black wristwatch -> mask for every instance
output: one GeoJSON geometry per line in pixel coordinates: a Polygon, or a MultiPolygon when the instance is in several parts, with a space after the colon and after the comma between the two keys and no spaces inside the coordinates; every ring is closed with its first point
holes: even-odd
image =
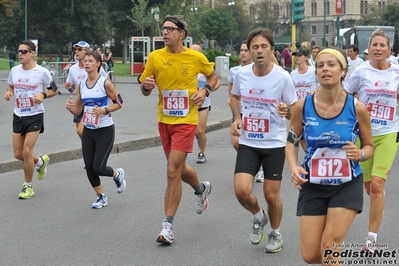
{"type": "Polygon", "coordinates": [[[207,97],[210,95],[212,91],[210,85],[207,84],[202,88],[206,89],[207,93],[207,97]]]}
{"type": "Polygon", "coordinates": [[[150,89],[146,89],[144,86],[144,84],[142,84],[142,88],[144,92],[150,92],[151,90],[150,89]]]}
{"type": "Polygon", "coordinates": [[[110,112],[108,107],[104,107],[105,113],[104,115],[108,115],[110,112]]]}

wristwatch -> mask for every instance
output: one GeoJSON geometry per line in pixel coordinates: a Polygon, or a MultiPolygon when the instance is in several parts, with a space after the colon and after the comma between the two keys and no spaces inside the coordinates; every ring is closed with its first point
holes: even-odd
{"type": "Polygon", "coordinates": [[[210,85],[207,84],[202,88],[206,89],[207,93],[207,98],[209,96],[212,91],[210,85]]]}

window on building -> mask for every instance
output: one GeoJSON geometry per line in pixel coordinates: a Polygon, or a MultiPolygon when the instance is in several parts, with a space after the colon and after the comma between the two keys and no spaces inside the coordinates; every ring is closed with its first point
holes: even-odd
{"type": "Polygon", "coordinates": [[[363,14],[368,14],[368,1],[364,1],[364,5],[365,13],[363,14]]]}
{"type": "Polygon", "coordinates": [[[325,28],[326,34],[330,33],[329,32],[329,26],[327,24],[325,28]]]}
{"type": "Polygon", "coordinates": [[[326,15],[328,15],[329,17],[330,13],[330,1],[327,1],[326,4],[326,15]]]}
{"type": "Polygon", "coordinates": [[[364,13],[364,1],[362,0],[360,2],[360,14],[363,15],[364,13]]]}
{"type": "Polygon", "coordinates": [[[311,16],[315,17],[316,15],[317,17],[317,2],[316,4],[315,0],[312,0],[311,7],[311,16]]]}
{"type": "Polygon", "coordinates": [[[342,3],[342,14],[346,14],[346,0],[343,0],[342,3]]]}
{"type": "Polygon", "coordinates": [[[312,34],[316,34],[316,26],[312,26],[312,34]]]}

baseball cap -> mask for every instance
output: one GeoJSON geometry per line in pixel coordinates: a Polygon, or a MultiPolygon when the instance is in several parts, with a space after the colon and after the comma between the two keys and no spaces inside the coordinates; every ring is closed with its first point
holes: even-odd
{"type": "Polygon", "coordinates": [[[366,49],[362,52],[368,54],[368,52],[369,54],[368,49],[366,49]]]}
{"type": "Polygon", "coordinates": [[[72,46],[75,48],[76,47],[88,48],[91,46],[85,41],[80,41],[72,46]]]}
{"type": "Polygon", "coordinates": [[[308,54],[307,50],[301,48],[291,54],[294,56],[300,56],[305,55],[303,56],[308,56],[308,54]]]}

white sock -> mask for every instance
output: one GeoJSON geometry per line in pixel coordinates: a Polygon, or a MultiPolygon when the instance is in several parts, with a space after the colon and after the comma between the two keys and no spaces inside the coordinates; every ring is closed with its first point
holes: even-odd
{"type": "Polygon", "coordinates": [[[24,182],[25,185],[32,186],[32,182],[24,182]]]}
{"type": "Polygon", "coordinates": [[[375,241],[376,243],[377,241],[377,233],[372,232],[368,232],[368,235],[374,237],[375,241]]]}
{"type": "Polygon", "coordinates": [[[275,228],[277,229],[272,229],[273,232],[277,234],[280,234],[279,228],[275,228]]]}
{"type": "Polygon", "coordinates": [[[264,214],[262,209],[260,209],[260,211],[253,216],[258,220],[261,221],[264,219],[264,214]]]}
{"type": "Polygon", "coordinates": [[[39,158],[38,161],[35,166],[37,167],[35,168],[40,168],[43,164],[44,163],[42,159],[40,158],[42,157],[37,157],[39,158]]]}

